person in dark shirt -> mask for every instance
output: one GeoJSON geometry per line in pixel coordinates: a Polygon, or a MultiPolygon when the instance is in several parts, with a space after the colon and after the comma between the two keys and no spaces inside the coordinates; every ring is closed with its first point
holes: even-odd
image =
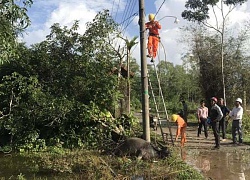
{"type": "Polygon", "coordinates": [[[216,97],[212,97],[211,100],[211,107],[210,111],[209,116],[211,120],[211,124],[213,132],[215,139],[215,144],[216,144],[214,148],[217,149],[221,148],[220,147],[220,143],[219,126],[219,121],[222,119],[223,115],[223,114],[220,107],[215,103],[217,103],[217,99],[216,97]]]}
{"type": "Polygon", "coordinates": [[[226,116],[230,113],[230,110],[226,107],[224,103],[224,99],[222,98],[220,98],[218,102],[218,106],[220,107],[223,114],[223,116],[221,120],[219,122],[219,135],[220,133],[220,129],[222,132],[222,141],[223,141],[227,140],[225,139],[226,131],[227,124],[226,123],[226,118],[225,120],[226,116]]]}
{"type": "Polygon", "coordinates": [[[182,101],[182,105],[183,107],[182,112],[182,116],[186,123],[187,123],[188,109],[188,107],[185,101],[183,99],[182,101]]]}

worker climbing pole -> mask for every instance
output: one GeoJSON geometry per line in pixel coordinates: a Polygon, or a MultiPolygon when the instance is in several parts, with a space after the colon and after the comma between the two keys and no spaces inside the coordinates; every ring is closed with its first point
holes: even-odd
{"type": "MultiPolygon", "coordinates": [[[[150,76],[149,70],[148,72],[149,88],[150,86],[151,91],[151,95],[154,102],[154,107],[152,108],[153,112],[152,112],[158,120],[157,124],[160,126],[161,134],[164,141],[165,142],[169,141],[168,140],[168,135],[170,135],[172,145],[174,145],[173,137],[172,135],[171,124],[169,120],[164,97],[162,92],[160,78],[158,74],[158,70],[155,61],[156,56],[158,56],[160,63],[160,58],[158,52],[157,54],[160,41],[160,37],[159,30],[162,28],[160,22],[155,20],[156,16],[163,4],[164,4],[165,0],[164,0],[160,7],[156,13],[157,14],[149,14],[148,18],[149,22],[145,23],[145,27],[148,32],[148,38],[147,49],[148,53],[147,57],[149,57],[154,67],[152,70],[154,71],[157,82],[152,83],[152,79],[156,79],[154,78],[151,79],[149,76],[150,76]],[[165,121],[169,131],[168,132],[164,132],[162,126],[165,121]]],[[[177,18],[174,16],[164,16],[162,19],[166,17],[174,17],[176,20],[177,23],[177,18]]],[[[165,53],[164,45],[163,49],[165,53]]],[[[166,55],[165,57],[165,62],[166,60],[166,55]]]]}
{"type": "Polygon", "coordinates": [[[161,29],[161,26],[159,22],[157,21],[155,21],[155,15],[153,14],[149,14],[148,19],[149,17],[149,23],[148,21],[145,25],[146,27],[147,28],[145,29],[149,31],[147,47],[148,51],[148,53],[147,57],[151,58],[151,62],[153,62],[156,57],[159,43],[160,39],[159,33],[159,29],[161,29]]]}

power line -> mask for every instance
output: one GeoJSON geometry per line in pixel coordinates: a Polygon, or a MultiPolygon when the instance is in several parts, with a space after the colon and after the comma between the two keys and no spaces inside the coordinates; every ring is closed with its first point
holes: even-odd
{"type": "MultiPolygon", "coordinates": [[[[132,14],[132,13],[134,10],[136,2],[136,0],[135,0],[131,3],[131,7],[129,13],[128,12],[129,15],[132,14]]],[[[126,26],[125,24],[126,28],[131,22],[127,21],[126,26]]],[[[137,10],[137,12],[138,12],[138,11],[137,10]]]]}
{"type": "Polygon", "coordinates": [[[111,12],[111,16],[113,16],[113,11],[115,0],[113,0],[113,2],[111,12]]]}
{"type": "MultiPolygon", "coordinates": [[[[128,27],[133,21],[133,20],[136,16],[137,14],[138,16],[138,11],[132,14],[132,11],[133,13],[135,6],[136,8],[136,0],[133,0],[126,4],[125,9],[123,14],[121,23],[119,24],[120,28],[119,27],[120,31],[122,37],[123,35],[124,37],[125,31],[128,27]]],[[[117,41],[115,46],[121,45],[123,40],[121,39],[117,41]]]]}
{"type": "Polygon", "coordinates": [[[124,33],[127,28],[133,21],[137,14],[138,15],[138,12],[134,13],[133,15],[128,18],[128,19],[126,19],[126,21],[129,20],[129,22],[127,23],[127,25],[121,30],[122,33],[124,31],[124,33]],[[132,18],[133,17],[133,18],[132,18]],[[131,18],[132,18],[132,19],[131,18]],[[129,19],[130,19],[130,20],[129,19]]]}
{"type": "Polygon", "coordinates": [[[124,19],[126,19],[127,13],[128,12],[131,1],[130,0],[128,4],[127,2],[123,12],[121,20],[121,22],[123,22],[121,25],[122,27],[124,23],[124,19]]]}
{"type": "Polygon", "coordinates": [[[137,0],[132,0],[134,1],[131,1],[128,3],[126,5],[123,16],[121,25],[121,29],[125,30],[127,28],[123,28],[123,27],[127,27],[130,23],[129,24],[127,20],[131,18],[130,17],[134,16],[132,15],[131,15],[134,10],[136,3],[135,5],[136,1],[137,0]]]}
{"type": "Polygon", "coordinates": [[[115,21],[118,13],[118,11],[120,4],[120,0],[119,0],[116,12],[114,19],[115,21]]]}
{"type": "Polygon", "coordinates": [[[138,15],[138,12],[137,12],[133,14],[126,19],[120,23],[118,24],[121,25],[126,21],[132,17],[138,15]]]}
{"type": "Polygon", "coordinates": [[[165,2],[167,0],[164,0],[158,9],[155,15],[155,18],[156,16],[165,2]]]}

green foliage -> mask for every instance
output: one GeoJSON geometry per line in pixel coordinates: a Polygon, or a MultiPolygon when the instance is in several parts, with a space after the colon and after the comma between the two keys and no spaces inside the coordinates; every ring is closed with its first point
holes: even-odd
{"type": "MultiPolygon", "coordinates": [[[[185,10],[182,12],[182,16],[183,18],[188,20],[189,21],[196,21],[200,22],[205,20],[209,18],[209,14],[208,16],[209,10],[208,5],[206,1],[196,0],[188,0],[185,5],[186,8],[192,10],[185,10]]],[[[215,1],[211,1],[211,5],[215,5],[213,4],[219,1],[213,2],[215,1]]]]}
{"type": "MultiPolygon", "coordinates": [[[[242,122],[243,139],[243,142],[247,144],[250,144],[250,114],[249,116],[248,112],[244,112],[242,122]]],[[[228,139],[232,139],[232,120],[231,118],[228,122],[227,129],[226,128],[227,137],[228,139]]]]}
{"type": "MultiPolygon", "coordinates": [[[[200,88],[198,83],[197,80],[198,77],[194,72],[186,70],[184,66],[177,65],[175,66],[171,63],[165,61],[161,61],[157,66],[158,75],[160,80],[162,92],[164,96],[167,108],[167,109],[171,110],[175,113],[179,112],[182,108],[182,104],[180,103],[181,99],[182,99],[186,100],[187,104],[189,101],[198,101],[201,95],[200,92],[200,88]]],[[[149,69],[150,75],[150,79],[153,85],[153,87],[158,87],[158,84],[154,70],[149,69]]],[[[151,103],[151,108],[155,106],[151,103]]]]}
{"type": "Polygon", "coordinates": [[[140,68],[135,59],[131,57],[130,64],[130,71],[134,73],[134,74],[133,78],[130,78],[131,92],[130,90],[131,96],[131,109],[135,109],[136,110],[141,109],[141,76],[139,68],[140,68]]]}
{"type": "Polygon", "coordinates": [[[172,174],[174,175],[174,179],[195,179],[200,180],[204,179],[203,175],[199,173],[197,173],[197,171],[186,163],[177,157],[179,155],[175,154],[179,151],[172,151],[173,153],[173,155],[167,160],[169,167],[170,174],[172,174]]]}
{"type": "MultiPolygon", "coordinates": [[[[184,36],[187,37],[188,42],[192,50],[193,56],[191,57],[187,56],[183,58],[186,64],[191,67],[192,71],[191,70],[190,74],[194,75],[193,78],[202,93],[202,99],[209,100],[213,96],[219,97],[223,97],[222,81],[221,76],[221,59],[220,48],[221,44],[219,35],[212,34],[207,30],[201,27],[192,26],[188,27],[184,30],[184,36]]],[[[230,36],[225,39],[224,48],[224,70],[226,93],[227,105],[233,105],[236,97],[242,97],[245,91],[247,92],[250,86],[249,85],[250,81],[249,80],[250,75],[249,72],[250,65],[248,60],[249,58],[249,48],[247,45],[249,37],[249,28],[240,30],[239,31],[238,35],[230,36]]],[[[247,94],[247,102],[249,98],[247,94]]],[[[230,31],[226,32],[230,34],[230,31]]]]}
{"type": "Polygon", "coordinates": [[[234,5],[234,6],[239,4],[240,5],[241,5],[246,2],[248,1],[246,0],[227,0],[223,2],[227,5],[234,5]]]}
{"type": "MultiPolygon", "coordinates": [[[[2,112],[0,126],[0,131],[3,140],[2,144],[12,144],[21,151],[26,150],[31,150],[46,149],[46,147],[52,145],[60,147],[62,146],[71,148],[84,146],[83,144],[94,147],[97,147],[104,144],[104,140],[108,137],[110,129],[103,128],[99,122],[101,113],[107,110],[113,113],[116,103],[116,99],[119,94],[117,87],[117,78],[110,73],[116,57],[110,42],[115,29],[115,25],[109,17],[107,10],[98,14],[92,23],[88,23],[88,28],[84,35],[77,34],[78,24],[77,20],[69,30],[67,27],[60,28],[59,24],[55,24],[51,27],[51,31],[46,40],[38,44],[34,45],[29,49],[21,44],[18,46],[19,52],[19,58],[14,59],[8,63],[3,64],[0,68],[0,77],[2,77],[0,85],[0,92],[1,100],[0,105],[2,112]]],[[[109,122],[109,127],[116,127],[116,122],[109,122]]]]}
{"type": "Polygon", "coordinates": [[[25,176],[21,173],[17,176],[17,180],[26,180],[25,176]]]}
{"type": "MultiPolygon", "coordinates": [[[[202,89],[207,99],[213,96],[222,97],[226,100],[226,92],[232,92],[225,86],[228,86],[227,78],[225,70],[228,64],[226,61],[228,58],[225,51],[225,42],[227,41],[226,30],[227,28],[226,23],[230,14],[238,5],[242,5],[247,0],[231,0],[227,1],[217,0],[188,0],[184,6],[188,9],[182,12],[182,17],[190,21],[197,22],[207,28],[218,34],[218,36],[214,35],[211,35],[211,31],[209,31],[209,36],[201,36],[202,39],[197,38],[202,34],[195,34],[195,44],[196,44],[192,50],[197,56],[199,60],[200,73],[201,73],[203,85],[206,89],[202,89]],[[216,19],[216,22],[212,24],[207,22],[211,15],[216,19]],[[204,85],[204,80],[207,80],[208,77],[209,81],[205,83],[209,85],[204,85]],[[217,20],[219,16],[222,20],[218,21],[217,20]],[[206,43],[202,40],[200,40],[205,39],[206,43]],[[229,8],[225,8],[226,5],[229,8]],[[213,11],[209,11],[210,8],[213,11]],[[220,63],[216,64],[216,61],[220,63]],[[219,83],[222,86],[218,86],[219,83]],[[219,13],[216,11],[219,10],[219,13]]],[[[235,78],[239,74],[233,74],[230,72],[235,78]]]]}
{"type": "Polygon", "coordinates": [[[17,48],[17,37],[30,23],[29,17],[27,15],[27,7],[31,6],[33,2],[33,0],[25,0],[21,3],[15,3],[15,1],[11,0],[3,0],[5,1],[1,1],[0,8],[0,19],[1,23],[0,30],[0,62],[1,64],[6,61],[9,61],[11,58],[16,56],[18,52],[16,48],[17,48]]]}
{"type": "MultiPolygon", "coordinates": [[[[188,0],[187,2],[186,0],[185,6],[187,9],[182,12],[182,17],[187,20],[189,21],[198,22],[203,22],[210,18],[209,13],[209,9],[213,8],[217,5],[216,4],[220,2],[219,0],[188,0]]],[[[241,5],[247,1],[245,0],[227,0],[222,3],[228,6],[234,6],[241,5]]]]}
{"type": "Polygon", "coordinates": [[[246,113],[243,115],[242,123],[244,136],[247,135],[249,136],[250,134],[250,115],[246,113]]]}
{"type": "Polygon", "coordinates": [[[3,166],[7,171],[12,172],[14,177],[20,175],[29,179],[34,177],[38,179],[42,177],[50,179],[53,177],[55,179],[80,179],[83,175],[85,179],[120,179],[142,177],[146,179],[202,179],[202,177],[199,173],[179,159],[176,155],[168,159],[162,160],[157,159],[157,162],[137,160],[137,159],[125,157],[122,158],[108,155],[103,155],[96,151],[90,151],[83,149],[76,149],[73,151],[62,148],[60,153],[51,151],[39,153],[23,153],[19,155],[7,156],[2,158],[3,166]],[[17,172],[20,174],[13,174],[17,172]]]}

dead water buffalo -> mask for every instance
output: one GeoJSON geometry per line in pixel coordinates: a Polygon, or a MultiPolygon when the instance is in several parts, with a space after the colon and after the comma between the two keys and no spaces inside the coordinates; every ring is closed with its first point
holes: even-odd
{"type": "Polygon", "coordinates": [[[152,144],[148,142],[143,139],[135,137],[131,137],[133,138],[127,138],[126,140],[119,144],[119,145],[115,150],[115,154],[119,156],[135,156],[139,158],[140,159],[144,159],[161,158],[165,158],[169,156],[170,154],[170,152],[167,147],[160,145],[162,147],[158,148],[156,147],[152,144]]]}

